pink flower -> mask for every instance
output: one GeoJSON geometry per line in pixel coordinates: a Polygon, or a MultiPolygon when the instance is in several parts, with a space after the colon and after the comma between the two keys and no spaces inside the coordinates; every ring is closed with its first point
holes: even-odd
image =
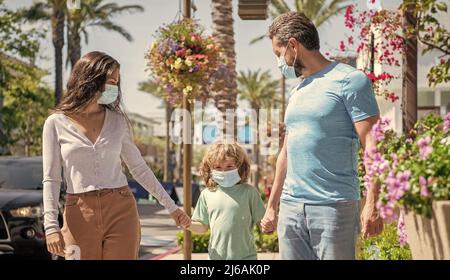
{"type": "Polygon", "coordinates": [[[373,73],[369,73],[367,74],[366,74],[368,78],[372,80],[372,82],[375,82],[377,80],[377,76],[373,73]]]}
{"type": "Polygon", "coordinates": [[[345,45],[343,41],[341,41],[340,44],[340,49],[341,51],[345,51],[345,45]]]}
{"type": "Polygon", "coordinates": [[[353,36],[350,36],[348,39],[348,43],[351,45],[355,44],[354,43],[354,39],[353,36]]]}
{"type": "Polygon", "coordinates": [[[420,156],[422,160],[426,160],[431,153],[432,153],[433,149],[430,145],[431,143],[431,138],[432,137],[428,136],[427,137],[419,139],[417,143],[418,147],[419,145],[419,150],[420,156]]]}
{"type": "Polygon", "coordinates": [[[443,129],[445,133],[449,132],[450,130],[450,113],[447,113],[444,119],[444,127],[443,129]]]}
{"type": "Polygon", "coordinates": [[[420,191],[421,196],[426,197],[430,196],[429,195],[428,188],[427,188],[430,183],[430,179],[427,179],[422,176],[420,176],[419,179],[419,183],[421,187],[421,193],[420,191]]]}
{"type": "Polygon", "coordinates": [[[399,239],[400,246],[403,247],[406,245],[407,245],[407,239],[406,228],[404,220],[404,214],[405,213],[401,212],[399,218],[397,228],[397,232],[399,239]]]}
{"type": "Polygon", "coordinates": [[[353,16],[353,10],[354,6],[352,5],[348,5],[345,12],[345,26],[351,29],[352,29],[355,23],[355,18],[353,16]]]}
{"type": "Polygon", "coordinates": [[[384,136],[386,127],[389,125],[389,120],[384,118],[381,118],[372,128],[372,135],[378,143],[384,139],[385,135],[384,136]]]}

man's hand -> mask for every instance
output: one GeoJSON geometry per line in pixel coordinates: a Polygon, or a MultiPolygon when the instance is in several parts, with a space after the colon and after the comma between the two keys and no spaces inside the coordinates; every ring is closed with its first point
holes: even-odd
{"type": "Polygon", "coordinates": [[[271,208],[267,208],[266,212],[260,224],[261,226],[262,232],[265,233],[269,234],[274,232],[276,230],[277,226],[277,214],[275,209],[271,208]]]}
{"type": "Polygon", "coordinates": [[[374,205],[370,203],[365,205],[361,214],[361,222],[363,238],[365,239],[376,236],[382,233],[384,225],[383,220],[379,215],[378,211],[374,205]]]}
{"type": "Polygon", "coordinates": [[[46,236],[46,239],[47,249],[50,253],[63,257],[65,256],[65,251],[64,253],[65,245],[64,240],[62,235],[61,232],[56,232],[46,236]]]}
{"type": "Polygon", "coordinates": [[[191,223],[191,219],[190,218],[183,210],[179,209],[178,209],[172,213],[171,214],[172,219],[175,221],[176,225],[185,228],[189,227],[191,223]]]}

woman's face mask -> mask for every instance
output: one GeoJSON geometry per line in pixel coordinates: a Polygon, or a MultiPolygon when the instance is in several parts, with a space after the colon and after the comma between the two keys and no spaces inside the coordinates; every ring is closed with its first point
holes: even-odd
{"type": "Polygon", "coordinates": [[[235,185],[240,182],[241,179],[237,169],[233,169],[233,170],[226,171],[212,170],[211,176],[214,181],[220,186],[226,188],[231,187],[235,185]]]}
{"type": "Polygon", "coordinates": [[[102,104],[107,105],[112,103],[116,101],[119,94],[119,89],[117,85],[106,84],[105,87],[105,91],[103,91],[101,96],[97,101],[98,104],[102,104]]]}

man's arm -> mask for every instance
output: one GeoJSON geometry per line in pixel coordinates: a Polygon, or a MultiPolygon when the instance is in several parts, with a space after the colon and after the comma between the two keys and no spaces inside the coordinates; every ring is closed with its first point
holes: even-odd
{"type": "MultiPolygon", "coordinates": [[[[365,238],[375,236],[380,234],[383,230],[383,220],[379,217],[379,213],[376,207],[376,203],[378,199],[379,193],[379,186],[373,182],[367,192],[366,201],[363,210],[361,214],[361,222],[363,237],[365,238]]],[[[368,118],[361,121],[355,123],[355,127],[364,151],[365,152],[369,152],[376,146],[376,142],[372,135],[371,130],[374,124],[380,119],[379,116],[373,116],[368,118]]],[[[365,167],[367,171],[367,166],[365,166],[365,167]]]]}
{"type": "Polygon", "coordinates": [[[276,228],[277,220],[277,215],[281,194],[287,171],[287,141],[288,135],[286,134],[284,138],[283,146],[277,158],[275,176],[265,215],[261,222],[261,226],[264,233],[269,233],[273,232],[276,228]]]}

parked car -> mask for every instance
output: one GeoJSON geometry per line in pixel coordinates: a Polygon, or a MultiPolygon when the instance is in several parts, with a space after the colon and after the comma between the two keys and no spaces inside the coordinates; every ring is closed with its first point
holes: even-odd
{"type": "MultiPolygon", "coordinates": [[[[182,200],[183,186],[182,184],[178,184],[171,182],[161,182],[161,184],[166,191],[170,196],[178,205],[182,205],[182,200]]],[[[136,200],[141,198],[146,199],[150,196],[147,190],[141,186],[138,182],[133,179],[128,179],[128,183],[133,193],[136,200]]],[[[200,193],[200,186],[196,183],[192,183],[192,207],[195,207],[199,197],[200,193]]]]}
{"type": "MultiPolygon", "coordinates": [[[[42,157],[0,157],[0,255],[11,255],[26,258],[49,259],[57,259],[58,257],[50,254],[46,249],[45,234],[43,224],[43,207],[42,203],[43,199],[42,184],[42,157]]],[[[63,200],[61,194],[60,205],[60,222],[62,226],[62,212],[63,200]]]]}

